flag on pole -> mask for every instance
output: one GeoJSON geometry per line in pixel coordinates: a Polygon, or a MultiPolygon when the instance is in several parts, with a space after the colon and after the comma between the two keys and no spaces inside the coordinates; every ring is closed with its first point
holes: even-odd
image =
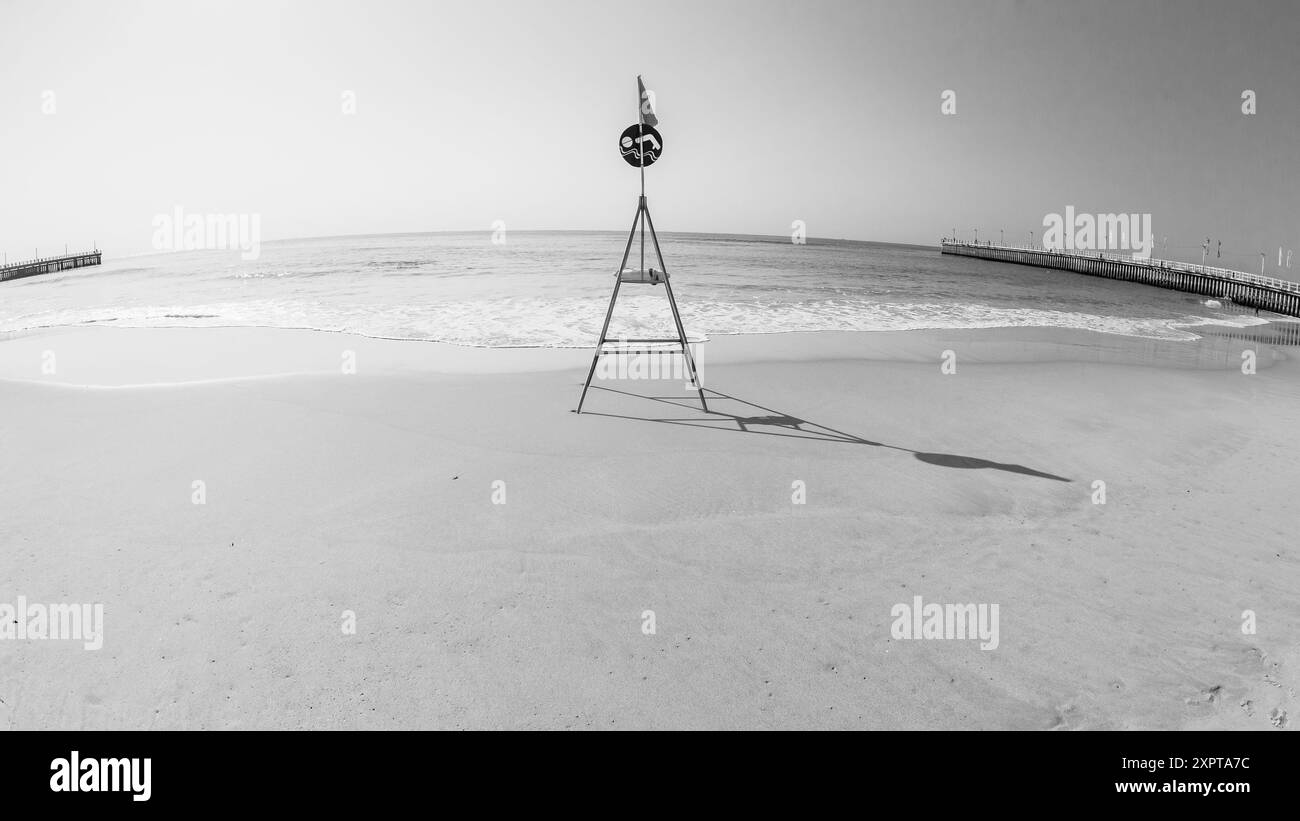
{"type": "Polygon", "coordinates": [[[654,108],[654,97],[652,92],[647,91],[640,75],[637,76],[639,105],[639,122],[650,127],[657,127],[658,121],[654,108]]]}

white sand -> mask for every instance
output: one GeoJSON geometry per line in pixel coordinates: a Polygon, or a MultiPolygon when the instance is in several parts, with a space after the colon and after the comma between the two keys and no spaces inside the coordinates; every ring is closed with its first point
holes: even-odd
{"type": "Polygon", "coordinates": [[[664,401],[593,389],[583,416],[573,414],[589,351],[480,351],[321,333],[244,329],[77,329],[0,340],[0,601],[103,602],[106,626],[102,651],[69,642],[0,641],[0,728],[787,727],[930,728],[1261,728],[1293,720],[1300,653],[1300,566],[1295,549],[1300,471],[1300,370],[1264,349],[1257,375],[1239,372],[1241,342],[1193,345],[1041,331],[790,335],[712,340],[701,356],[714,416],[703,415],[680,382],[623,381],[606,386],[664,401]],[[1000,647],[987,652],[974,641],[893,641],[890,609],[917,594],[929,602],[1000,604],[1000,647]],[[941,375],[939,353],[957,351],[958,373],[941,375]],[[1244,609],[1256,611],[1258,634],[1242,634],[1244,609]],[[357,635],[342,633],[342,611],[356,612],[357,635]],[[642,634],[642,611],[654,610],[657,633],[642,634]],[[806,483],[807,504],[791,504],[794,481],[806,483]],[[1107,482],[1107,504],[1092,504],[1096,479],[1107,482]],[[340,372],[345,350],[356,353],[357,374],[340,372]],[[193,481],[206,483],[206,505],[192,504],[193,481]],[[506,483],[506,504],[491,502],[496,480],[506,483]],[[44,352],[55,354],[56,374],[41,373],[44,352]]]}

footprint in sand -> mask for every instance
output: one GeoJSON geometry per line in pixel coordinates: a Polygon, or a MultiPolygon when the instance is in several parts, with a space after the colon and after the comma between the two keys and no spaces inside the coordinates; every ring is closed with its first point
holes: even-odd
{"type": "Polygon", "coordinates": [[[1051,730],[1078,730],[1082,725],[1082,718],[1079,710],[1077,706],[1069,704],[1056,708],[1053,723],[1049,728],[1051,730]]]}
{"type": "Polygon", "coordinates": [[[1189,704],[1213,704],[1217,702],[1222,693],[1222,685],[1215,685],[1200,691],[1197,696],[1190,697],[1185,700],[1189,704]]]}

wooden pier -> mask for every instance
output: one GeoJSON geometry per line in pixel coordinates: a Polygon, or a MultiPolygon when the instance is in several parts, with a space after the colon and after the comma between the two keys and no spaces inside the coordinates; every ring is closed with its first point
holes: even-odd
{"type": "Polygon", "coordinates": [[[0,267],[0,281],[4,281],[100,264],[102,260],[102,251],[97,250],[89,252],[85,252],[61,256],[35,259],[0,267]]]}
{"type": "Polygon", "coordinates": [[[944,239],[941,244],[942,253],[1062,270],[1143,284],[1231,301],[1239,305],[1291,316],[1300,316],[1300,283],[1220,268],[1160,259],[1135,259],[1117,254],[1088,254],[999,245],[968,243],[944,239]]]}

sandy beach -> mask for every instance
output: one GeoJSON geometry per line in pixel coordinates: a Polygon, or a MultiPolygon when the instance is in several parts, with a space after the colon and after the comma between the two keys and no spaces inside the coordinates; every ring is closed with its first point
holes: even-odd
{"type": "Polygon", "coordinates": [[[589,350],[489,350],[295,330],[74,328],[0,339],[1,600],[103,603],[103,649],[56,641],[0,641],[0,728],[467,728],[1272,729],[1293,723],[1300,656],[1300,568],[1292,534],[1299,510],[1300,389],[1294,350],[1229,338],[1168,342],[1045,329],[717,336],[699,354],[712,414],[704,414],[679,379],[598,381],[581,416],[574,414],[589,350]],[[1001,620],[996,650],[970,640],[896,640],[890,609],[917,596],[928,602],[997,603],[1001,620]],[[1241,372],[1244,349],[1258,350],[1256,374],[1241,372]],[[1244,610],[1256,614],[1256,633],[1242,633],[1244,610]],[[956,373],[941,371],[944,350],[955,353],[956,373]]]}

